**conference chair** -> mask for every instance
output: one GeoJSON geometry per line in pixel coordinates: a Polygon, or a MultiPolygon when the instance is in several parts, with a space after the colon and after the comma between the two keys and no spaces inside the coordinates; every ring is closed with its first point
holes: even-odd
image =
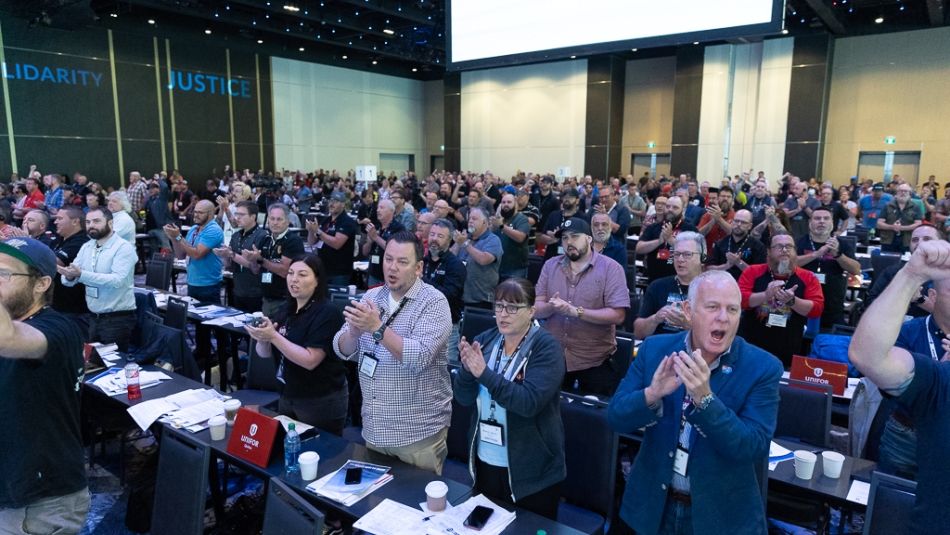
{"type": "Polygon", "coordinates": [[[539,279],[545,260],[543,256],[531,254],[528,256],[527,279],[536,285],[539,279]]]}
{"type": "Polygon", "coordinates": [[[631,290],[629,295],[630,299],[630,308],[627,309],[622,327],[624,331],[630,333],[634,332],[633,324],[639,313],[640,299],[635,290],[636,289],[631,290]]]}
{"type": "Polygon", "coordinates": [[[470,447],[471,447],[469,432],[470,432],[473,414],[476,409],[476,405],[466,406],[461,405],[453,397],[451,421],[447,436],[447,458],[444,464],[443,475],[449,478],[465,484],[473,484],[469,468],[470,447]]]}
{"type": "Polygon", "coordinates": [[[873,272],[872,275],[876,276],[884,271],[891,266],[900,263],[901,259],[901,255],[896,253],[889,253],[880,252],[876,253],[872,253],[871,260],[871,264],[873,272]]]}
{"type": "Polygon", "coordinates": [[[594,403],[581,397],[562,393],[560,407],[564,428],[567,477],[560,487],[564,500],[559,507],[557,521],[587,534],[603,535],[606,520],[612,518],[616,493],[617,456],[619,439],[617,434],[612,431],[607,422],[607,409],[603,403],[594,403]]]}
{"type": "Polygon", "coordinates": [[[204,531],[204,516],[208,486],[210,452],[208,447],[197,443],[185,433],[165,426],[162,434],[155,488],[151,527],[151,535],[201,535],[204,531]]]}
{"type": "Polygon", "coordinates": [[[269,482],[263,525],[263,535],[322,535],[324,524],[324,514],[277,477],[272,477],[269,482]]]}
{"type": "Polygon", "coordinates": [[[915,503],[916,493],[916,482],[904,479],[891,475],[876,471],[872,473],[870,490],[865,517],[863,535],[899,535],[911,533],[911,514],[915,503]]]}
{"type": "Polygon", "coordinates": [[[470,343],[478,335],[487,330],[496,326],[494,314],[493,310],[484,309],[473,307],[465,307],[463,310],[461,329],[461,336],[464,336],[470,343]]]}
{"type": "Polygon", "coordinates": [[[619,383],[626,375],[633,358],[634,344],[635,336],[630,332],[625,332],[617,330],[616,337],[617,348],[613,355],[610,357],[610,361],[619,383]]]}
{"type": "Polygon", "coordinates": [[[168,263],[163,261],[148,261],[146,265],[146,273],[145,286],[163,291],[167,291],[170,285],[171,272],[168,263]]]}
{"type": "Polygon", "coordinates": [[[257,355],[255,343],[252,339],[248,345],[247,375],[243,392],[252,391],[260,405],[268,405],[277,401],[282,387],[276,377],[276,363],[274,358],[262,358],[257,355]]]}
{"type": "Polygon", "coordinates": [[[833,397],[831,385],[822,385],[789,379],[783,379],[780,383],[780,404],[774,436],[778,438],[785,438],[824,448],[830,447],[831,412],[833,397]]]}
{"type": "Polygon", "coordinates": [[[188,302],[172,297],[168,299],[164,322],[164,325],[185,331],[187,326],[187,318],[188,302]]]}

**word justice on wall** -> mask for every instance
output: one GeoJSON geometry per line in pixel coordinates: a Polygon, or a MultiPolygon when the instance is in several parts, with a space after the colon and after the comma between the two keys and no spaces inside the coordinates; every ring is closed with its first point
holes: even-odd
{"type": "Polygon", "coordinates": [[[167,87],[171,90],[176,90],[185,92],[204,93],[212,95],[230,96],[244,98],[251,98],[250,80],[230,78],[210,74],[196,73],[185,71],[171,70],[171,80],[167,87]]]}

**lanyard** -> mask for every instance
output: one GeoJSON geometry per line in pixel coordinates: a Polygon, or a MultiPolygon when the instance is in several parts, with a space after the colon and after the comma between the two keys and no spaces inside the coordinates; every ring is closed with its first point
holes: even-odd
{"type": "Polygon", "coordinates": [[[441,264],[444,259],[444,256],[437,261],[432,261],[431,255],[429,256],[430,261],[425,263],[424,278],[425,282],[429,282],[433,280],[433,274],[438,271],[441,264]]]}
{"type": "Polygon", "coordinates": [[[934,341],[930,329],[931,315],[926,318],[925,322],[925,326],[927,334],[930,352],[933,360],[938,361],[940,360],[937,354],[934,341]]]}
{"type": "Polygon", "coordinates": [[[734,237],[730,236],[730,243],[729,252],[741,253],[743,247],[749,239],[749,235],[745,235],[747,236],[741,241],[743,242],[736,244],[734,237]],[[731,245],[736,245],[736,249],[734,251],[731,245]]]}
{"type": "Polygon", "coordinates": [[[190,245],[194,248],[195,244],[200,236],[200,234],[204,231],[207,226],[207,224],[205,224],[195,229],[195,232],[192,237],[190,241],[190,245]]]}
{"type": "MultiPolygon", "coordinates": [[[[404,296],[400,302],[394,313],[388,318],[384,324],[383,329],[388,328],[393,322],[408,301],[408,297],[404,296]]],[[[380,341],[374,341],[374,355],[378,347],[380,341]]]]}
{"type": "MultiPolygon", "coordinates": [[[[515,362],[523,344],[535,327],[531,326],[519,342],[515,350],[511,355],[509,360],[501,370],[500,374],[504,377],[511,365],[515,362]]],[[[500,356],[499,351],[504,343],[504,336],[500,336],[498,341],[495,345],[489,363],[493,365],[493,372],[499,373],[498,369],[503,356],[503,350],[500,356]]],[[[492,397],[491,401],[488,420],[494,422],[495,420],[494,415],[496,406],[496,402],[492,397]]]]}

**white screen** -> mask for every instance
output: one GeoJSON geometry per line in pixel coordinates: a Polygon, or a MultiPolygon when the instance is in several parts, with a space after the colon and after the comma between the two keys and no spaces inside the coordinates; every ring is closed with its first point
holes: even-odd
{"type": "Polygon", "coordinates": [[[772,22],[773,0],[732,0],[725,2],[704,0],[451,0],[451,62],[455,63],[586,45],[705,31],[772,22]]]}

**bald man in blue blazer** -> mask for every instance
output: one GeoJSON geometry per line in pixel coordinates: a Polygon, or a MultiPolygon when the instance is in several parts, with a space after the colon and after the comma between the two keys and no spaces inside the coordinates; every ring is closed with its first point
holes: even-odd
{"type": "MultiPolygon", "coordinates": [[[[685,310],[691,326],[686,333],[650,336],[641,346],[637,356],[609,405],[608,422],[617,432],[630,433],[645,427],[644,439],[627,482],[620,512],[621,521],[611,528],[611,534],[722,534],[763,534],[767,532],[765,510],[755,465],[764,465],[777,418],[782,364],[777,358],[736,336],[741,312],[741,295],[736,282],[726,271],[708,271],[692,281],[685,310]]],[[[785,300],[784,289],[771,290],[769,298],[785,300]]]]}

